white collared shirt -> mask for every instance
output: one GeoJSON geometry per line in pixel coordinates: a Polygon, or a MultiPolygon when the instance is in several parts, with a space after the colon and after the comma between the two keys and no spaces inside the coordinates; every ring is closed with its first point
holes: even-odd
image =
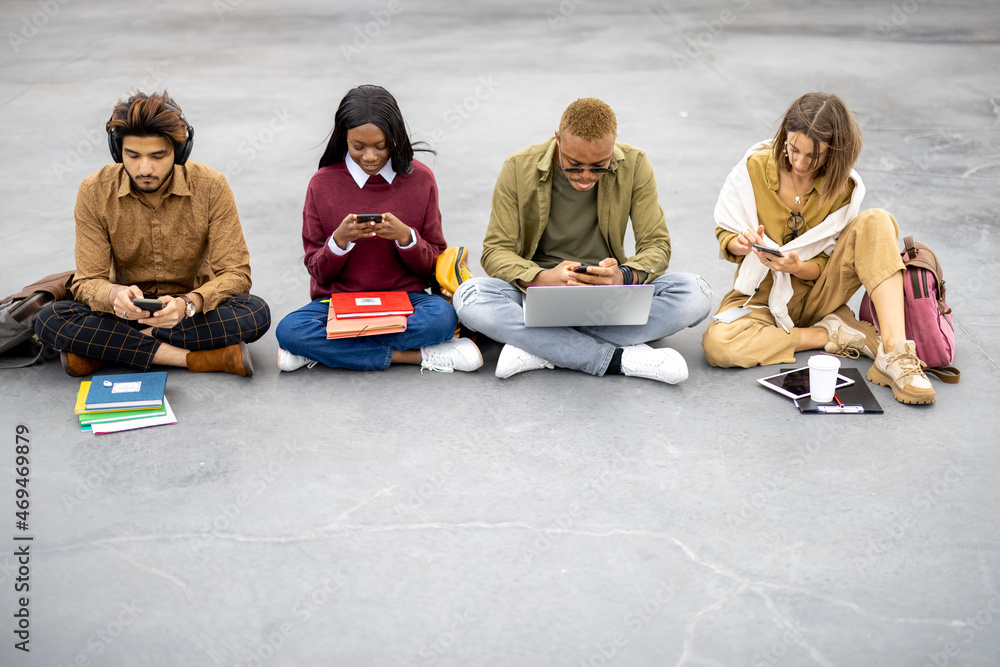
{"type": "MultiPolygon", "coordinates": [[[[347,169],[350,174],[359,187],[363,189],[370,177],[348,154],[344,159],[347,169]]],[[[390,186],[396,176],[396,173],[392,166],[392,162],[390,158],[377,174],[382,176],[390,186]]],[[[336,243],[332,235],[328,241],[328,246],[333,253],[337,255],[345,255],[353,249],[355,242],[350,242],[345,249],[341,249],[336,243]]],[[[410,228],[411,234],[411,240],[409,244],[403,246],[396,242],[397,247],[404,249],[412,248],[416,244],[417,235],[414,229],[410,228]]]]}
{"type": "MultiPolygon", "coordinates": [[[[351,175],[360,188],[364,187],[370,177],[348,154],[344,159],[348,170],[351,175]]],[[[396,176],[396,173],[392,166],[392,162],[390,158],[377,174],[383,177],[387,183],[391,184],[396,176]]]]}

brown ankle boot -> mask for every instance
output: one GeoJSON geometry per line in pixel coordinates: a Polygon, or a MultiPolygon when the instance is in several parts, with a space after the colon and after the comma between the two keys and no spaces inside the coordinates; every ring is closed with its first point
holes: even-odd
{"type": "Polygon", "coordinates": [[[188,369],[193,372],[226,372],[248,377],[253,375],[252,363],[246,343],[242,342],[230,346],[218,349],[189,352],[186,359],[188,369]]]}
{"type": "Polygon", "coordinates": [[[67,374],[72,377],[80,377],[90,375],[100,369],[103,365],[103,361],[86,357],[72,352],[64,351],[60,351],[60,358],[62,367],[67,374]]]}

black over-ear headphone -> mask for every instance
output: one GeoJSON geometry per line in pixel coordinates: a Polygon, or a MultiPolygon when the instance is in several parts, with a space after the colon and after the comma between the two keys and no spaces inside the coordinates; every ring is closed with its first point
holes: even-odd
{"type": "MultiPolygon", "coordinates": [[[[168,110],[177,113],[186,126],[186,134],[184,144],[174,145],[174,164],[179,165],[185,164],[193,148],[194,128],[189,124],[182,111],[166,102],[163,106],[168,110]]],[[[106,125],[109,149],[115,163],[123,163],[123,137],[119,135],[117,129],[110,129],[110,124],[114,117],[114,113],[106,125]]]]}

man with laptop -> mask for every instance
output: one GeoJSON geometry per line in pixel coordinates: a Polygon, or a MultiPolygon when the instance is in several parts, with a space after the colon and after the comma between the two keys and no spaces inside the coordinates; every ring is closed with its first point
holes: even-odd
{"type": "Polygon", "coordinates": [[[496,366],[496,377],[505,378],[529,370],[558,367],[580,370],[593,375],[622,374],[677,384],[688,377],[686,362],[677,351],[667,348],[655,349],[645,344],[702,322],[711,308],[711,289],[702,277],[685,273],[663,274],[670,260],[670,241],[650,162],[643,151],[617,141],[617,121],[612,109],[599,99],[588,98],[576,100],[565,111],[553,138],[513,153],[503,164],[495,189],[481,263],[489,277],[475,278],[462,284],[452,300],[464,325],[504,344],[496,366]],[[637,254],[625,256],[624,237],[631,216],[637,254]],[[533,309],[541,304],[538,320],[533,309]],[[640,304],[638,316],[632,312],[640,304]]]}

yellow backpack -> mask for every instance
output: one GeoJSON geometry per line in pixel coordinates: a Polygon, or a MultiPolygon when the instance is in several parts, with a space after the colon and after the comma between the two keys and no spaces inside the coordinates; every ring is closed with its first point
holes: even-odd
{"type": "Polygon", "coordinates": [[[432,292],[440,295],[450,301],[460,285],[472,277],[468,264],[468,249],[463,246],[448,246],[439,256],[437,260],[435,274],[432,284],[432,292]]]}

